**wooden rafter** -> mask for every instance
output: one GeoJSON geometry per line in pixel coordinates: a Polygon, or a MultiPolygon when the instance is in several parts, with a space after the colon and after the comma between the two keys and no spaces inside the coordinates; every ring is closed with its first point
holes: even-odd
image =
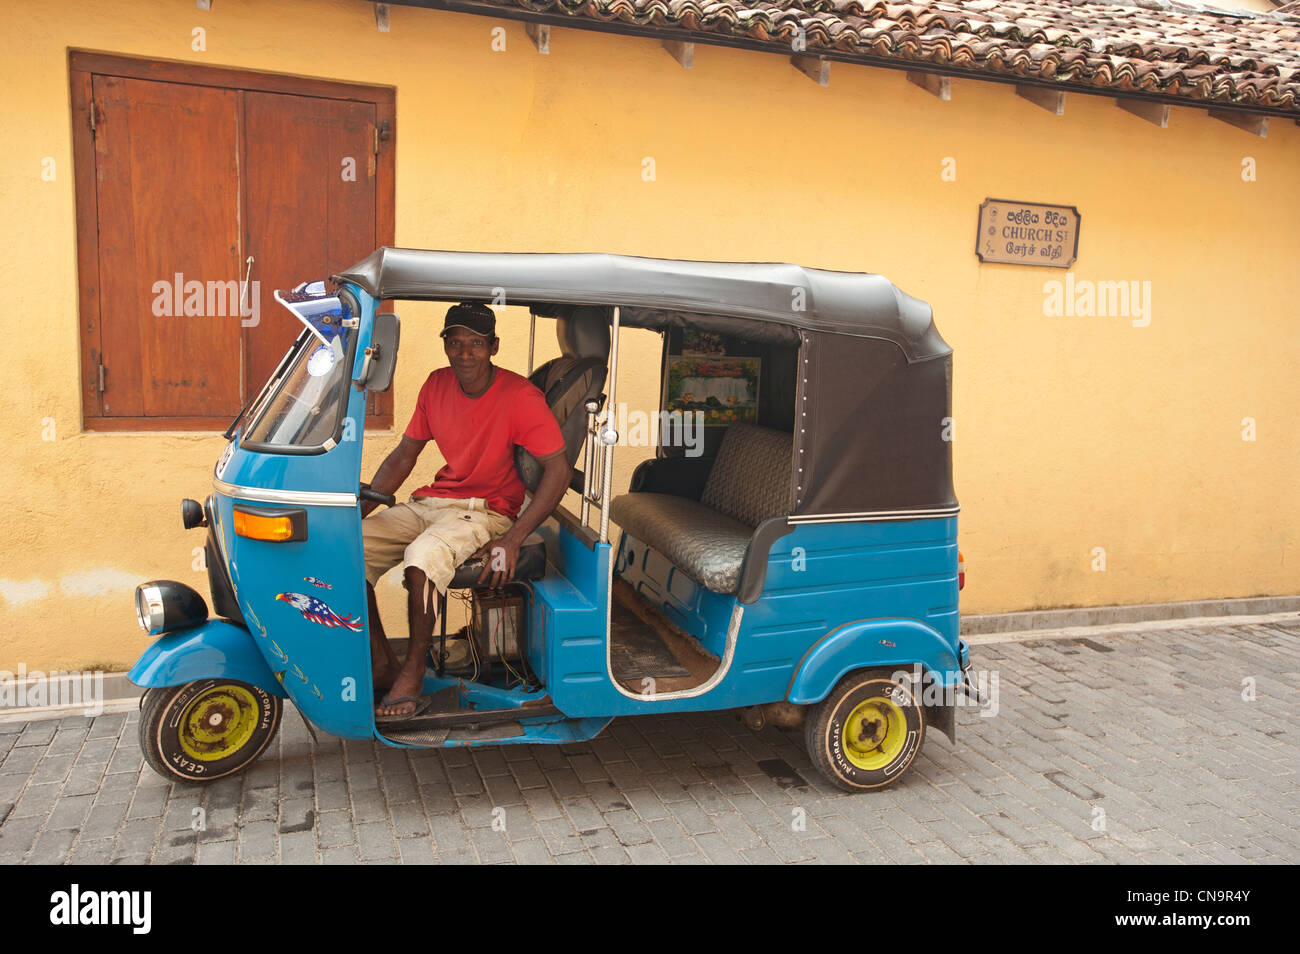
{"type": "Polygon", "coordinates": [[[927,91],[941,100],[946,101],[951,101],[951,81],[950,77],[926,73],[907,72],[906,76],[909,81],[927,91]]]}
{"type": "Polygon", "coordinates": [[[1116,100],[1116,104],[1119,108],[1162,128],[1167,128],[1171,110],[1170,105],[1143,100],[1122,98],[1116,100]]]}
{"type": "Polygon", "coordinates": [[[694,42],[687,42],[671,40],[663,40],[663,46],[679,63],[684,68],[689,69],[693,68],[693,62],[695,46],[694,42]]]}
{"type": "Polygon", "coordinates": [[[791,57],[792,65],[821,86],[828,86],[830,62],[823,57],[803,55],[795,55],[791,57]]]}
{"type": "Polygon", "coordinates": [[[525,31],[540,54],[549,54],[549,44],[550,26],[546,24],[540,24],[532,22],[525,23],[525,31]]]}
{"type": "Polygon", "coordinates": [[[1228,110],[1220,110],[1212,109],[1208,111],[1211,117],[1263,138],[1267,136],[1268,117],[1228,110]]]}
{"type": "Polygon", "coordinates": [[[1058,116],[1064,115],[1065,107],[1065,92],[1038,87],[1018,84],[1016,88],[1017,95],[1058,116]]]}

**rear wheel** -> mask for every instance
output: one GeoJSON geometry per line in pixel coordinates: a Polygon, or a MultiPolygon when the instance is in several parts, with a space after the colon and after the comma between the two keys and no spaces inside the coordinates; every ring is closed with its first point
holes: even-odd
{"type": "Polygon", "coordinates": [[[817,704],[809,714],[805,727],[806,744],[811,761],[828,780],[846,791],[863,791],[887,785],[901,776],[920,750],[924,735],[923,710],[912,694],[910,684],[896,682],[889,673],[878,671],[861,671],[844,676],[823,702],[817,704]]]}
{"type": "Polygon", "coordinates": [[[139,727],[139,742],[147,764],[166,779],[190,782],[208,782],[236,773],[257,759],[272,740],[281,722],[282,700],[253,685],[233,680],[209,679],[178,686],[148,690],[144,696],[139,727]]]}

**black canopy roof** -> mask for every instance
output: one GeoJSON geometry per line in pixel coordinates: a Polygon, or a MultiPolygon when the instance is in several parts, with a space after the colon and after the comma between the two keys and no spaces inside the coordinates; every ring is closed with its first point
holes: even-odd
{"type": "Polygon", "coordinates": [[[423,250],[383,247],[332,278],[356,284],[375,298],[418,300],[494,300],[503,289],[508,302],[530,305],[576,304],[629,308],[630,323],[645,327],[665,327],[680,320],[681,313],[747,320],[784,328],[888,340],[897,345],[910,363],[942,357],[952,353],[934,326],[929,305],[902,292],[881,275],[806,268],[790,264],[705,262],[648,258],[601,253],[500,253],[423,250]]]}

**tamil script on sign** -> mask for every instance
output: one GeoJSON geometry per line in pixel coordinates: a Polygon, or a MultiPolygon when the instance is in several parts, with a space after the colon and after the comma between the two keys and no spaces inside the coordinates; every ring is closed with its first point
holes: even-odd
{"type": "Polygon", "coordinates": [[[980,261],[1066,268],[1074,262],[1077,256],[1080,216],[1075,207],[990,199],[986,199],[979,211],[976,251],[980,261]]]}

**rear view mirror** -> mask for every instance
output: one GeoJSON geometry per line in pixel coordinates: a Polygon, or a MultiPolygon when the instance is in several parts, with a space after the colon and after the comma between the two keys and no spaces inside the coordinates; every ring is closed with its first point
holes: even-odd
{"type": "Polygon", "coordinates": [[[377,392],[387,391],[391,386],[397,358],[400,334],[400,322],[397,314],[376,314],[372,333],[371,344],[366,350],[360,376],[352,382],[357,388],[377,392]]]}

